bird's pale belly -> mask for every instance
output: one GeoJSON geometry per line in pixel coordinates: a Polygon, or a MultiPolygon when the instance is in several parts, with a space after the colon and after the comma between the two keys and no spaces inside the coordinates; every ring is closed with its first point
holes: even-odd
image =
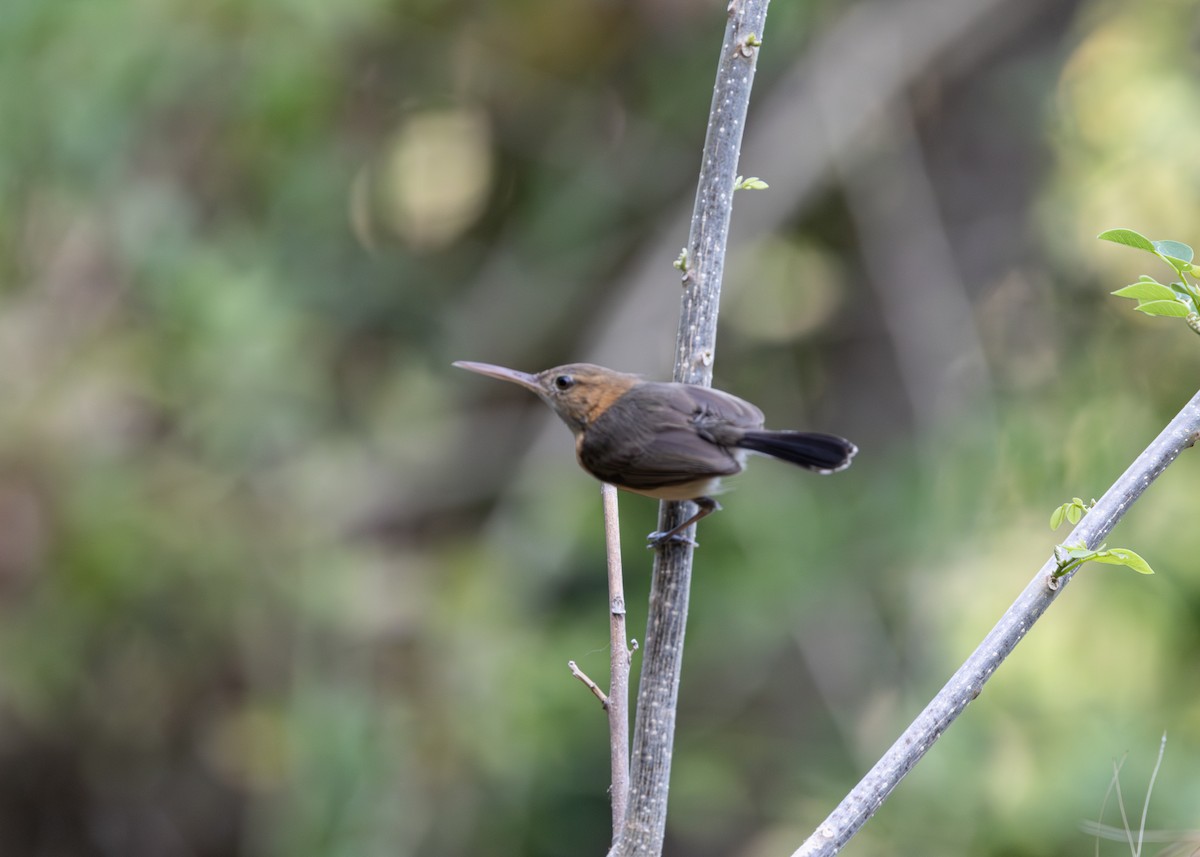
{"type": "Polygon", "coordinates": [[[651,489],[630,488],[623,486],[618,486],[625,490],[662,500],[678,501],[695,499],[695,498],[720,492],[721,477],[713,477],[680,484],[658,487],[651,489]]]}

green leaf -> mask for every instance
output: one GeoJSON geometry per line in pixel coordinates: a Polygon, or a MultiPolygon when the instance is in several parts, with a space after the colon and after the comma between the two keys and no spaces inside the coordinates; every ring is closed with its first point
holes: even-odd
{"type": "Polygon", "coordinates": [[[1105,231],[1098,235],[1098,239],[1116,243],[1157,254],[1154,243],[1140,234],[1133,230],[1120,228],[1105,231]]]}
{"type": "Polygon", "coordinates": [[[1174,300],[1156,300],[1140,304],[1135,309],[1148,315],[1153,316],[1179,317],[1184,319],[1189,313],[1189,309],[1183,304],[1174,300]]]}
{"type": "Polygon", "coordinates": [[[1066,516],[1069,522],[1073,525],[1078,523],[1082,517],[1083,513],[1081,506],[1073,503],[1066,509],[1066,516]]]}
{"type": "Polygon", "coordinates": [[[1070,504],[1063,504],[1055,509],[1052,513],[1050,520],[1050,528],[1053,530],[1057,530],[1062,524],[1066,508],[1070,504]]]}
{"type": "Polygon", "coordinates": [[[1152,242],[1157,252],[1163,256],[1176,260],[1182,263],[1186,268],[1190,268],[1192,262],[1194,258],[1194,251],[1190,246],[1181,242],[1166,240],[1161,240],[1152,242]]]}
{"type": "Polygon", "coordinates": [[[1192,271],[1192,265],[1188,262],[1171,256],[1161,255],[1162,259],[1180,274],[1192,271]]]}
{"type": "Polygon", "coordinates": [[[1141,281],[1122,288],[1111,293],[1116,296],[1144,301],[1175,301],[1176,294],[1174,290],[1167,286],[1154,282],[1141,281]]]}
{"type": "Polygon", "coordinates": [[[1155,573],[1149,564],[1138,554],[1130,550],[1122,548],[1115,548],[1098,552],[1091,558],[1095,561],[1110,564],[1125,566],[1141,574],[1149,575],[1155,573]]]}
{"type": "Polygon", "coordinates": [[[735,190],[760,190],[769,188],[769,184],[756,176],[746,177],[740,175],[735,178],[734,187],[735,190]]]}
{"type": "Polygon", "coordinates": [[[1064,556],[1071,560],[1086,560],[1091,558],[1098,552],[1081,544],[1077,545],[1064,545],[1058,546],[1064,556]]]}

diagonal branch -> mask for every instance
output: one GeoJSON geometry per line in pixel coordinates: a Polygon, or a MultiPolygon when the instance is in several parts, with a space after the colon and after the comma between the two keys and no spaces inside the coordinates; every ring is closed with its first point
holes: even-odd
{"type": "MultiPolygon", "coordinates": [[[[698,188],[685,255],[682,298],[674,370],[675,381],[711,385],[721,285],[738,159],[768,0],[731,0],[709,117],[698,188]]],[[[660,855],[665,832],[667,799],[694,545],[669,541],[656,553],[634,730],[629,807],[621,834],[610,855],[660,855]]],[[[690,516],[690,503],[665,502],[660,507],[659,530],[666,533],[690,516]]],[[[695,527],[686,530],[689,542],[695,527]]]]}
{"type": "MultiPolygon", "coordinates": [[[[1051,579],[1058,566],[1054,557],[1050,558],[968,659],[886,753],[792,857],[813,857],[836,854],[874,813],[903,778],[973,699],[981,693],[984,684],[1062,591],[1074,572],[1051,584],[1051,579]]],[[[1197,393],[1103,496],[1063,542],[1096,548],[1146,489],[1184,450],[1200,439],[1200,393],[1197,393]]]]}

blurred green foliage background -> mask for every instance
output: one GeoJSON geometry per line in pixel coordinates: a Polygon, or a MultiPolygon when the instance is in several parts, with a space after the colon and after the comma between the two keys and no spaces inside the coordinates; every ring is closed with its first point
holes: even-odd
{"type": "MultiPolygon", "coordinates": [[[[450,369],[452,359],[486,360],[528,370],[584,359],[661,378],[670,374],[679,289],[671,263],[684,243],[726,3],[688,0],[341,0],[5,0],[0,22],[0,855],[150,857],[603,854],[608,839],[606,725],[596,703],[566,672],[568,658],[605,684],[607,628],[598,489],[573,463],[569,435],[529,394],[450,369]]],[[[810,0],[771,8],[741,168],[772,186],[737,196],[715,383],[763,406],[771,425],[843,432],[863,448],[853,469],[828,480],[757,461],[700,531],[666,852],[677,857],[759,857],[791,853],[971,650],[1060,539],[1045,524],[1059,502],[1100,494],[1197,388],[1198,341],[1182,324],[1140,317],[1108,293],[1149,270],[1150,258],[1093,240],[1110,226],[1196,243],[1200,189],[1197,6],[1183,0],[928,0],[851,4],[810,0]]],[[[1120,756],[1127,803],[1138,808],[1163,729],[1169,737],[1148,826],[1200,828],[1200,582],[1195,453],[1187,453],[1147,494],[1109,541],[1138,550],[1160,573],[1147,579],[1111,567],[1088,567],[846,854],[1093,854],[1079,820],[1095,817],[1120,756]]],[[[622,500],[631,634],[641,637],[655,504],[632,496],[622,500]]]]}

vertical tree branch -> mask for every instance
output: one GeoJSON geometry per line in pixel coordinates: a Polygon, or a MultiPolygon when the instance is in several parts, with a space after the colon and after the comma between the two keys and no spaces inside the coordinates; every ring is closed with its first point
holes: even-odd
{"type": "MultiPolygon", "coordinates": [[[[972,700],[981,693],[983,685],[1062,591],[1074,571],[1051,586],[1050,579],[1059,566],[1053,555],[967,660],[886,753],[792,857],[812,857],[837,854],[972,700]]],[[[1063,543],[1096,548],[1145,490],[1186,448],[1200,439],[1200,396],[1198,392],[1084,517],[1063,543]]]]}
{"type": "MultiPolygon", "coordinates": [[[[674,380],[710,386],[715,349],[721,283],[739,153],[754,73],[769,0],[732,0],[720,55],[703,154],[698,188],[684,261],[683,292],[674,371],[674,380]]],[[[692,564],[693,544],[671,541],[658,550],[655,560],[633,740],[630,803],[621,834],[610,855],[660,855],[665,834],[667,799],[692,564]]],[[[691,503],[665,502],[660,506],[659,531],[671,530],[691,514],[691,503]]]]}
{"type": "Polygon", "coordinates": [[[631,662],[631,653],[626,634],[625,607],[618,511],[617,488],[603,482],[601,489],[604,514],[610,605],[610,678],[607,708],[610,736],[611,768],[611,799],[614,843],[618,836],[627,810],[629,786],[629,677],[631,662]]]}

